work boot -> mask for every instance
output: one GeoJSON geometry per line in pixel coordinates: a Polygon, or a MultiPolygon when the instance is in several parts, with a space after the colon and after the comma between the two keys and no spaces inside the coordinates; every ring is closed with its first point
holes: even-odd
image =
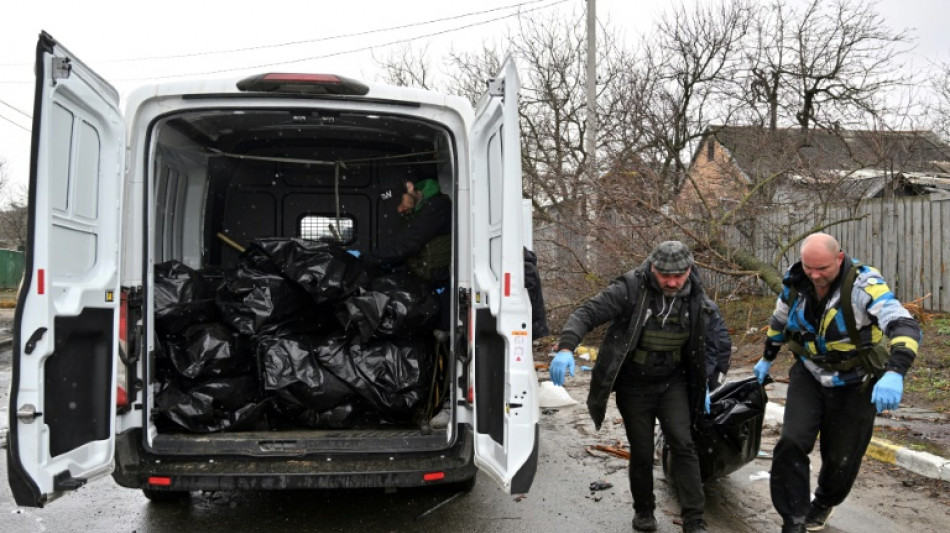
{"type": "Polygon", "coordinates": [[[805,524],[805,519],[801,517],[797,517],[793,519],[785,518],[782,528],[782,533],[806,533],[805,524]]]}
{"type": "Polygon", "coordinates": [[[447,397],[443,403],[439,411],[429,422],[430,427],[435,430],[441,430],[446,429],[450,421],[451,413],[450,414],[451,406],[450,398],[447,397]]]}
{"type": "Polygon", "coordinates": [[[633,520],[633,529],[636,531],[651,532],[657,530],[657,522],[652,512],[650,513],[635,513],[633,520]]]}
{"type": "Polygon", "coordinates": [[[834,507],[832,506],[826,507],[813,501],[805,522],[805,529],[808,531],[819,531],[824,529],[826,523],[832,514],[834,507]]]}
{"type": "Polygon", "coordinates": [[[684,522],[683,527],[683,533],[708,533],[707,527],[704,521],[700,519],[692,520],[688,522],[684,522]]]}

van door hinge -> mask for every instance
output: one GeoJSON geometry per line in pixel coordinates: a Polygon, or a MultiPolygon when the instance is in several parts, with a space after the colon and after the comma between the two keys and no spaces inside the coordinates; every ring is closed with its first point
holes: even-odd
{"type": "Polygon", "coordinates": [[[37,417],[42,416],[43,413],[37,411],[35,406],[31,404],[26,404],[17,409],[16,413],[17,419],[24,423],[28,424],[33,422],[37,417]]]}
{"type": "Polygon", "coordinates": [[[500,97],[504,95],[504,89],[505,85],[504,78],[490,78],[488,81],[488,94],[493,97],[500,97]]]}
{"type": "Polygon", "coordinates": [[[69,58],[53,57],[52,60],[52,79],[55,80],[68,78],[71,72],[71,63],[69,58]]]}

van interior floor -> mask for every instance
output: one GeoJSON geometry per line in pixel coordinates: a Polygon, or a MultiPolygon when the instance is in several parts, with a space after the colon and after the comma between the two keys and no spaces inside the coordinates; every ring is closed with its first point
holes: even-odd
{"type": "Polygon", "coordinates": [[[181,455],[200,454],[212,454],[283,455],[305,454],[355,451],[367,453],[396,451],[405,448],[417,451],[444,448],[447,444],[446,430],[429,430],[426,435],[418,426],[403,425],[394,427],[351,429],[302,429],[279,431],[242,431],[201,434],[187,433],[161,434],[154,437],[151,448],[153,453],[181,455]]]}

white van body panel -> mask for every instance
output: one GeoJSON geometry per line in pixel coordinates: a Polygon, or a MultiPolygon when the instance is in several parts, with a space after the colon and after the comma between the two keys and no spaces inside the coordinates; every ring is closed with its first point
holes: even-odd
{"type": "Polygon", "coordinates": [[[116,449],[113,436],[141,429],[146,453],[159,434],[150,416],[156,390],[148,379],[125,411],[116,417],[116,370],[119,351],[119,289],[144,288],[143,316],[127,329],[146,332],[130,367],[137,379],[150,377],[150,359],[159,349],[154,331],[156,250],[174,249],[170,256],[193,268],[199,268],[207,246],[208,232],[194,230],[207,225],[203,204],[209,193],[203,152],[175,149],[193,143],[167,127],[158,142],[158,127],[169,117],[205,112],[305,108],[361,114],[408,117],[445,129],[454,143],[454,223],[452,288],[470,296],[463,310],[463,297],[454,295],[451,318],[461,333],[454,348],[471,356],[450,380],[460,388],[453,409],[454,423],[445,432],[446,443],[453,444],[462,425],[474,427],[474,463],[509,492],[519,471],[521,493],[530,485],[536,462],[538,409],[534,397],[537,384],[531,350],[531,310],[523,279],[523,231],[517,99],[519,84],[514,64],[508,61],[493,83],[497,90],[484,98],[477,119],[466,99],[421,90],[370,84],[365,98],[292,98],[237,90],[236,80],[185,81],[139,88],[128,97],[124,121],[118,109],[118,93],[43,33],[52,50],[44,60],[43,108],[37,119],[36,177],[29,202],[35,209],[30,282],[21,293],[14,368],[11,420],[16,445],[11,450],[11,483],[18,503],[39,505],[90,480],[109,473],[116,449]],[[17,422],[15,412],[44,411],[44,362],[55,357],[55,316],[77,316],[85,309],[96,309],[100,324],[109,319],[100,339],[109,339],[109,378],[98,385],[109,386],[108,434],[65,453],[52,455],[43,416],[17,422]],[[482,311],[491,327],[491,350],[479,350],[479,343],[466,333],[482,311]],[[464,378],[491,383],[490,393],[476,394],[474,402],[463,401],[464,378]],[[176,172],[175,187],[155,191],[158,171],[171,161],[176,172]],[[73,114],[72,140],[62,138],[62,128],[50,128],[57,116],[55,109],[73,114]],[[97,151],[62,149],[63,145],[81,146],[83,127],[95,132],[100,140],[97,151]],[[71,76],[50,80],[54,56],[72,62],[71,76]],[[159,205],[166,212],[162,223],[182,226],[157,237],[159,205]],[[98,172],[90,172],[87,153],[98,157],[98,172]],[[31,335],[38,339],[26,354],[24,347],[31,335]],[[39,291],[41,269],[48,285],[39,291]],[[491,376],[477,375],[483,369],[492,369],[491,376]],[[33,333],[45,327],[45,336],[33,333]]]}
{"type": "Polygon", "coordinates": [[[125,128],[118,107],[118,93],[61,46],[41,38],[37,64],[39,110],[34,119],[34,158],[30,187],[31,231],[25,280],[18,299],[14,381],[11,393],[11,452],[19,456],[16,468],[33,480],[36,500],[39,504],[111,472],[114,449],[115,375],[114,355],[118,347],[119,276],[121,201],[125,128]],[[111,401],[106,405],[96,402],[90,389],[109,387],[111,401]],[[17,412],[36,411],[36,417],[16,417],[17,412]],[[101,332],[85,329],[93,321],[101,332]],[[74,420],[87,415],[93,420],[74,420]]]}
{"type": "MultiPolygon", "coordinates": [[[[518,123],[518,95],[520,83],[514,62],[510,58],[490,84],[489,95],[481,101],[471,137],[471,149],[473,200],[472,214],[475,309],[488,309],[495,322],[495,332],[504,342],[504,367],[503,431],[501,437],[477,429],[475,437],[476,464],[510,491],[513,476],[532,454],[540,412],[534,400],[537,378],[533,364],[529,297],[524,287],[520,142],[518,123]]],[[[476,389],[475,400],[476,420],[486,401],[476,389]]],[[[480,351],[473,346],[477,358],[480,351]]]]}

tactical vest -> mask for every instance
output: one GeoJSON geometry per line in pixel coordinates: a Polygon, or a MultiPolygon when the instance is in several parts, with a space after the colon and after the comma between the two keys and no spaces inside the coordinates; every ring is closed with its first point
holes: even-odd
{"type": "Polygon", "coordinates": [[[652,314],[645,321],[639,341],[635,349],[629,355],[633,362],[640,366],[642,373],[646,376],[662,377],[671,374],[680,362],[682,349],[689,340],[689,330],[682,322],[680,316],[670,316],[663,320],[652,314]]]}
{"type": "MultiPolygon", "coordinates": [[[[853,285],[859,269],[863,264],[859,261],[853,261],[850,270],[845,274],[840,287],[839,305],[849,337],[856,350],[839,354],[836,359],[826,355],[813,353],[805,347],[801,333],[797,331],[789,333],[788,347],[794,354],[809,359],[823,369],[831,371],[846,372],[860,366],[869,374],[877,378],[883,375],[889,356],[889,338],[883,335],[878,343],[871,345],[861,342],[861,338],[856,326],[852,300],[853,285]]],[[[788,304],[790,311],[800,293],[793,287],[789,287],[788,304]]]]}
{"type": "Polygon", "coordinates": [[[452,246],[450,234],[435,236],[423,246],[420,252],[406,260],[407,266],[412,273],[421,278],[428,281],[434,281],[433,277],[437,274],[446,272],[451,263],[451,258],[452,246]]]}

